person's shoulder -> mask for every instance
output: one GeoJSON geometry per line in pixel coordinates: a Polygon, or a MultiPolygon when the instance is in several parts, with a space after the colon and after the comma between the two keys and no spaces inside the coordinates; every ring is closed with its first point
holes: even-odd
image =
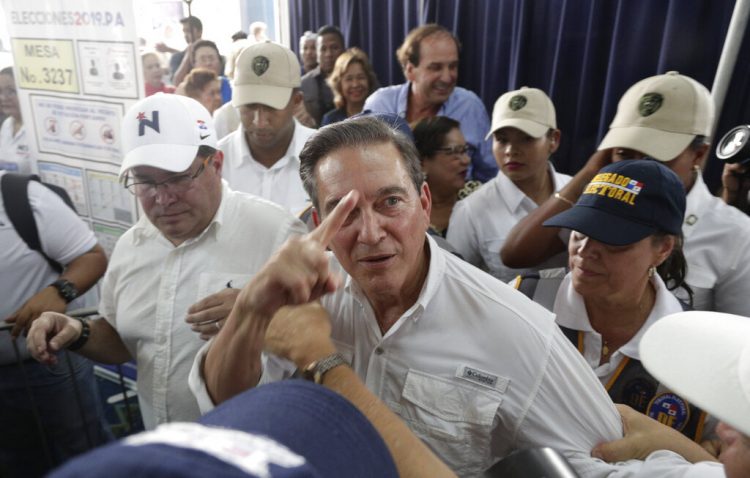
{"type": "Polygon", "coordinates": [[[484,106],[482,101],[476,93],[471,90],[458,86],[456,86],[452,95],[457,101],[461,102],[472,103],[476,103],[481,104],[483,108],[484,106]]]}
{"type": "Polygon", "coordinates": [[[379,88],[372,93],[367,99],[365,105],[365,109],[370,109],[376,112],[387,113],[397,113],[398,104],[396,102],[404,84],[399,84],[397,85],[387,86],[379,88]]]}
{"type": "Polygon", "coordinates": [[[233,220],[234,223],[244,223],[249,222],[254,223],[252,227],[256,227],[259,222],[274,223],[280,224],[296,220],[295,216],[285,208],[280,205],[256,195],[245,192],[237,191],[227,188],[224,199],[232,212],[229,218],[234,219],[240,217],[249,218],[249,221],[239,220],[241,221],[233,220]]]}
{"type": "Polygon", "coordinates": [[[222,138],[217,142],[217,148],[223,151],[226,156],[227,151],[231,149],[232,143],[236,140],[237,136],[242,136],[242,132],[239,128],[233,131],[222,138]]]}
{"type": "MultiPolygon", "coordinates": [[[[444,286],[453,289],[458,292],[460,296],[465,297],[490,315],[499,317],[516,318],[516,322],[519,326],[530,325],[535,328],[540,326],[546,331],[554,322],[554,315],[549,311],[540,305],[535,303],[509,285],[453,255],[443,252],[446,259],[445,275],[443,279],[444,286]]],[[[453,293],[445,296],[454,297],[453,293]]]]}

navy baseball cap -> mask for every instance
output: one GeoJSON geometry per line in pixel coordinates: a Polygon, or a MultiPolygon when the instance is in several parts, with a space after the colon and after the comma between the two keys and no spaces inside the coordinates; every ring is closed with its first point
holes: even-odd
{"type": "Polygon", "coordinates": [[[619,161],[602,168],[586,187],[575,205],[570,209],[554,216],[544,222],[544,226],[565,228],[580,232],[600,242],[611,245],[629,245],[660,231],[676,235],[680,235],[686,206],[686,196],[683,184],[675,173],[657,161],[652,159],[619,161]]]}
{"type": "Polygon", "coordinates": [[[218,476],[225,478],[269,477],[275,478],[342,477],[398,477],[397,470],[385,443],[370,422],[348,401],[333,391],[303,380],[286,380],[251,389],[229,400],[205,415],[196,423],[172,423],[161,425],[155,430],[135,435],[75,458],[48,476],[56,478],[92,477],[193,477],[218,476]]]}

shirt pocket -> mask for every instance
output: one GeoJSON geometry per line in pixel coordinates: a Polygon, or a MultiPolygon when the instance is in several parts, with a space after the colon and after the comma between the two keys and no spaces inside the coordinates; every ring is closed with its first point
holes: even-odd
{"type": "Polygon", "coordinates": [[[407,374],[399,402],[389,404],[392,408],[424,442],[460,476],[479,476],[491,464],[490,451],[492,433],[498,409],[503,401],[499,392],[494,393],[459,383],[454,380],[430,375],[410,368],[407,374]]]}
{"type": "Polygon", "coordinates": [[[248,274],[227,273],[217,272],[203,272],[199,274],[197,300],[201,300],[209,296],[227,288],[241,289],[249,281],[252,275],[248,274]]]}

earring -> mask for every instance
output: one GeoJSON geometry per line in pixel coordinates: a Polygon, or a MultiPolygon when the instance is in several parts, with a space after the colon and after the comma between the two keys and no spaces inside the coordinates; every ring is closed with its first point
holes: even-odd
{"type": "Polygon", "coordinates": [[[652,265],[648,269],[648,277],[651,278],[655,275],[656,271],[656,267],[652,265]]]}

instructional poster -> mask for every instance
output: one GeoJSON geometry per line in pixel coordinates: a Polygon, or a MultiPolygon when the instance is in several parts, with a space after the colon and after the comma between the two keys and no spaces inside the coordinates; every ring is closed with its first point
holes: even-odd
{"type": "Polygon", "coordinates": [[[117,180],[122,156],[122,148],[119,134],[123,113],[143,95],[142,69],[139,55],[133,4],[132,0],[1,0],[6,17],[18,94],[31,153],[37,160],[39,174],[43,180],[64,187],[71,197],[79,215],[86,220],[107,252],[111,252],[117,239],[138,217],[135,200],[117,180]]]}

